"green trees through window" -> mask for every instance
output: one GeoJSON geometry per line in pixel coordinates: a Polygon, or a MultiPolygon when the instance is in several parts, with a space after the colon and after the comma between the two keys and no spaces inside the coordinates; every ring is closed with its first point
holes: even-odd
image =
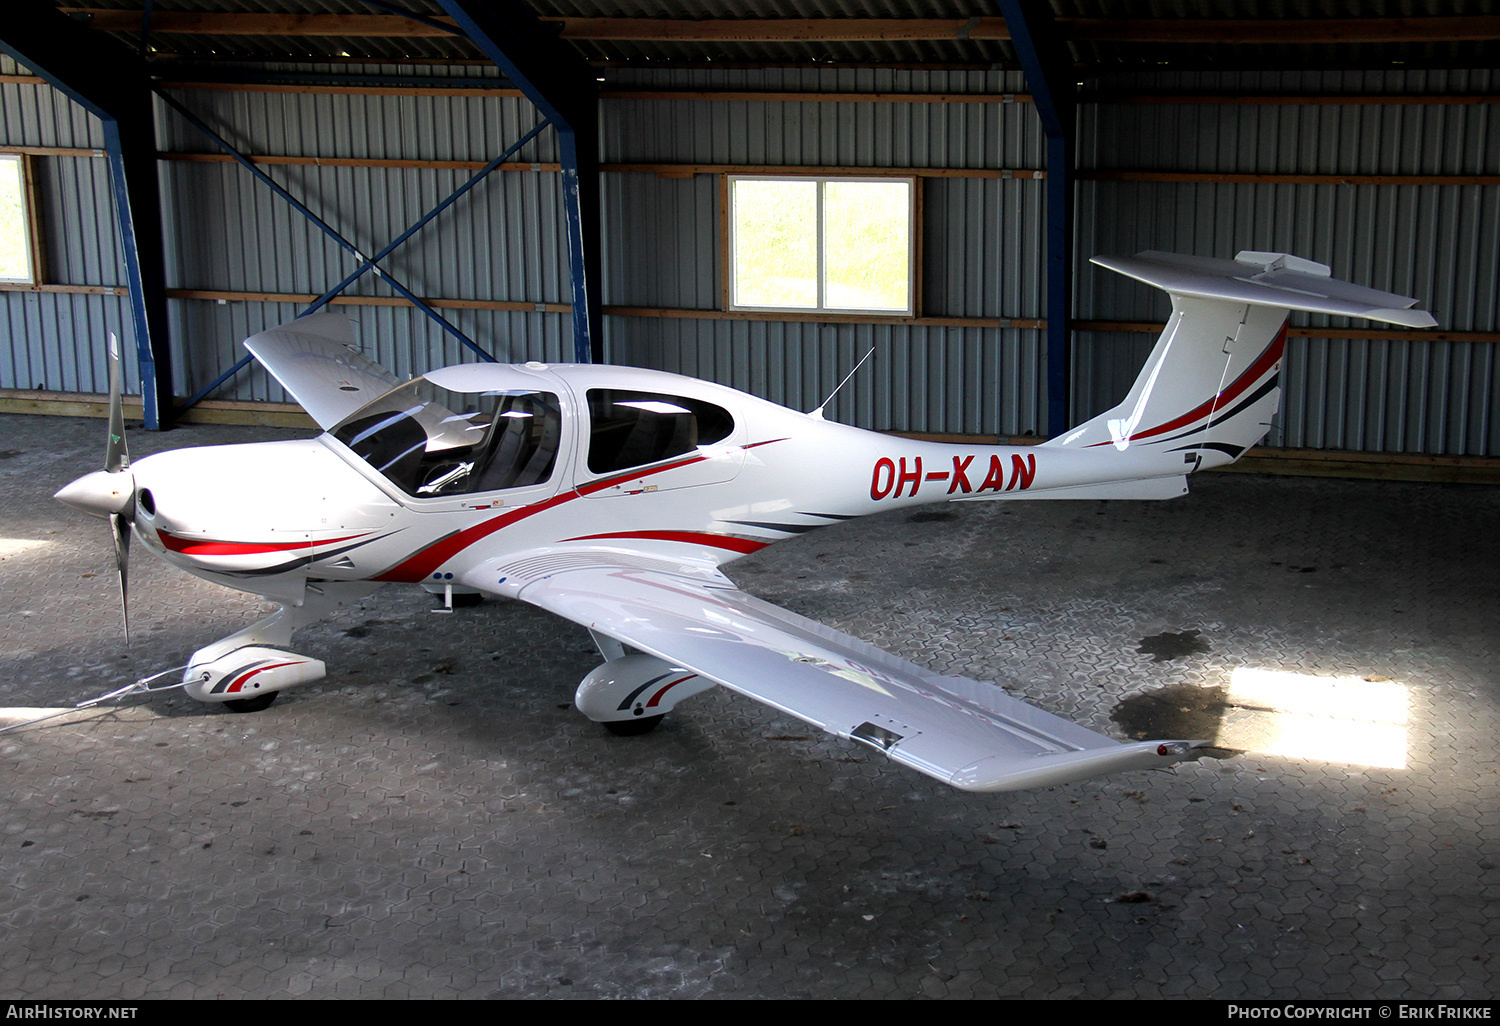
{"type": "Polygon", "coordinates": [[[35,284],[31,246],[31,238],[23,157],[11,154],[0,154],[0,282],[35,284]]]}
{"type": "Polygon", "coordinates": [[[908,179],[773,178],[730,176],[731,307],[739,309],[786,309],[908,315],[913,312],[914,182],[908,179]]]}

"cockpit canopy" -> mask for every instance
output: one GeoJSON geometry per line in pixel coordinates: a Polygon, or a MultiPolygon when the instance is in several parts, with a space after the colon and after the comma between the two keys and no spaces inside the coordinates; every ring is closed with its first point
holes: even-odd
{"type": "MultiPolygon", "coordinates": [[[[424,376],[399,387],[358,410],[333,428],[330,434],[403,491],[419,498],[477,493],[541,484],[551,479],[563,438],[563,405],[555,392],[521,387],[463,391],[445,388],[424,376]]],[[[606,474],[657,463],[724,440],[734,432],[734,420],[728,410],[704,400],[657,392],[611,388],[588,388],[586,398],[590,425],[586,467],[591,474],[606,474]]]]}
{"type": "Polygon", "coordinates": [[[333,428],[332,435],[409,495],[424,497],[482,492],[537,484],[547,481],[553,472],[562,438],[562,415],[557,395],[541,391],[505,389],[455,393],[424,378],[416,378],[361,409],[333,428]]]}

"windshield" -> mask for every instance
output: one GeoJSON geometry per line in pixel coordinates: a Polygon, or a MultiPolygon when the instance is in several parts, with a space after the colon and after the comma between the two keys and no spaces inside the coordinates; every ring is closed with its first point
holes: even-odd
{"type": "Polygon", "coordinates": [[[498,390],[465,393],[446,390],[421,377],[370,403],[333,428],[332,435],[406,493],[421,497],[473,493],[538,484],[550,479],[561,440],[561,415],[557,396],[545,392],[522,390],[498,390]]]}

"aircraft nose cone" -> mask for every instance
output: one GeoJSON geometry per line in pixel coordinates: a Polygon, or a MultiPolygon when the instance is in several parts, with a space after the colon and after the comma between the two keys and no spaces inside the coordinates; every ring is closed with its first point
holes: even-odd
{"type": "Polygon", "coordinates": [[[130,505],[134,497],[134,477],[129,471],[111,472],[100,470],[82,476],[55,493],[56,499],[71,507],[92,515],[103,517],[124,512],[130,505]]]}

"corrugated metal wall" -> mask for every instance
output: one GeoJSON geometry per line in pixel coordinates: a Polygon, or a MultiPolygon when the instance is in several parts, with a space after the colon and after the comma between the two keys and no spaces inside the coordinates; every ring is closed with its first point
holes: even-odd
{"type": "MultiPolygon", "coordinates": [[[[74,338],[105,339],[109,333],[128,334],[128,302],[123,296],[11,291],[2,291],[0,301],[0,387],[93,391],[105,390],[104,347],[73,346],[74,338]]],[[[93,286],[115,286],[121,284],[120,257],[107,168],[103,159],[90,157],[34,157],[31,162],[37,185],[49,277],[55,282],[93,286]]],[[[102,125],[61,94],[45,86],[0,84],[0,143],[15,146],[93,149],[103,147],[102,125]]],[[[28,74],[7,57],[0,57],[0,74],[28,74]]],[[[139,391],[134,366],[128,368],[128,388],[139,391]]]]}
{"type": "MultiPolygon", "coordinates": [[[[1083,181],[1079,185],[1079,255],[1159,249],[1227,257],[1242,249],[1292,252],[1330,265],[1337,277],[1419,298],[1445,331],[1500,331],[1500,186],[1487,184],[1335,184],[1083,181]]],[[[1095,169],[1237,174],[1471,176],[1500,174],[1500,103],[1350,103],[1291,104],[1107,103],[1082,108],[1078,159],[1083,173],[1095,169]]],[[[1288,343],[1283,404],[1267,443],[1283,446],[1458,455],[1500,455],[1500,353],[1495,342],[1293,337],[1288,343]]],[[[1117,92],[1412,96],[1491,94],[1497,82],[1491,72],[1323,73],[1144,75],[1116,84],[1117,92]]],[[[1080,332],[1075,343],[1074,408],[1078,419],[1100,412],[1123,396],[1154,339],[1140,334],[1080,332]]],[[[1076,316],[1082,320],[1129,321],[1164,320],[1169,305],[1160,293],[1084,264],[1076,280],[1076,316]]],[[[1382,327],[1343,319],[1298,314],[1293,326],[1382,327]]]]}
{"type": "MultiPolygon", "coordinates": [[[[255,155],[487,161],[497,156],[539,121],[529,102],[508,97],[330,95],[301,93],[183,91],[176,98],[243,152],[255,155]]],[[[168,288],[277,294],[318,294],[358,266],[354,258],[235,163],[161,162],[168,288]]],[[[555,172],[501,170],[381,263],[420,297],[554,303],[570,299],[560,231],[562,206],[555,172]]],[[[9,291],[0,293],[9,345],[0,346],[0,387],[100,392],[107,388],[100,341],[109,330],[131,337],[127,304],[121,297],[9,291]]],[[[469,178],[463,170],[318,166],[270,166],[268,174],[364,252],[375,252],[469,178]]],[[[123,280],[106,163],[97,157],[36,156],[50,261],[49,276],[54,283],[118,286],[123,280]]],[[[240,359],[244,337],[294,317],[303,307],[296,303],[171,299],[168,310],[174,341],[174,392],[191,395],[240,359]]],[[[476,358],[438,325],[410,307],[340,306],[358,325],[359,337],[393,370],[405,375],[476,358]]],[[[0,144],[57,147],[102,147],[99,123],[46,85],[0,83],[0,144]]],[[[501,360],[570,359],[571,327],[563,313],[449,309],[443,316],[501,360]]],[[[158,106],[158,139],[163,152],[220,153],[216,146],[164,104],[158,106]]],[[[213,397],[288,401],[277,383],[253,364],[213,397]]],[[[552,133],[545,131],[511,159],[520,162],[556,161],[552,133]]],[[[350,295],[393,295],[368,274],[346,292],[350,295]]],[[[354,67],[348,74],[400,74],[394,67],[354,67]]],[[[127,390],[139,391],[132,360],[127,360],[127,390]]],[[[0,73],[27,74],[6,59],[0,73]]]]}
{"type": "MultiPolygon", "coordinates": [[[[709,377],[801,409],[817,407],[872,345],[876,353],[829,407],[828,416],[872,428],[934,432],[1014,434],[1037,430],[1043,402],[1037,356],[1040,331],[1020,329],[752,321],[614,316],[607,320],[612,359],[709,377]]],[[[1036,170],[1042,163],[1042,133],[1030,104],[653,99],[605,101],[605,162],[1036,170]]],[[[1035,319],[1041,316],[1043,185],[1038,179],[924,178],[922,314],[932,317],[1035,319]]],[[[710,174],[677,180],[641,173],[606,175],[606,304],[635,307],[713,310],[721,303],[719,177],[710,174]]],[[[799,70],[624,72],[611,79],[611,87],[645,86],[661,90],[755,90],[926,94],[1024,92],[1024,82],[1017,73],[799,70]]]]}
{"type": "MultiPolygon", "coordinates": [[[[1165,317],[1165,301],[1148,289],[1087,267],[1088,255],[1155,248],[1225,256],[1246,248],[1286,250],[1331,264],[1339,276],[1420,297],[1445,329],[1496,332],[1500,249],[1500,188],[1488,185],[1343,185],[1080,181],[1076,315],[1081,320],[1141,321],[1165,317]]],[[[877,352],[830,408],[830,416],[878,429],[1014,435],[1043,428],[1043,332],[1032,329],[819,323],[609,315],[605,339],[611,359],[706,376],[803,409],[817,405],[871,345],[877,352]]],[[[1475,175],[1500,173],[1500,104],[1383,104],[1212,105],[1104,103],[1080,109],[1080,168],[1225,173],[1475,175]]],[[[605,162],[819,165],[981,169],[1042,167],[1042,134],[1030,104],[613,99],[603,104],[605,162]]],[[[1293,338],[1287,359],[1286,398],[1271,443],[1324,448],[1500,455],[1500,368],[1495,343],[1293,338]]],[[[489,160],[537,122],[523,99],[191,91],[178,96],[243,150],[259,154],[421,160],[489,160]]],[[[161,164],[171,288],[277,293],[319,293],[353,267],[346,254],[236,165],[168,160],[161,164]]],[[[396,254],[389,266],[420,296],[565,304],[569,300],[556,175],[545,171],[500,172],[396,254]]],[[[1043,314],[1043,182],[960,177],[924,179],[922,314],[935,317],[1037,319],[1043,314]]],[[[720,303],[719,178],[611,172],[604,177],[605,304],[712,312],[720,303]]],[[[108,331],[131,332],[121,296],[0,292],[0,387],[103,391],[99,340],[108,331]]],[[[375,250],[467,178],[467,172],[401,168],[274,166],[268,172],[364,250],[375,250]]],[[[122,282],[105,162],[86,156],[36,157],[53,282],[111,287],[122,282]]],[[[1018,73],[898,70],[613,70],[606,88],[923,93],[1025,92],[1018,73]]],[[[1492,93],[1493,73],[1367,73],[1142,75],[1111,84],[1116,92],[1492,93]]],[[[240,339],[299,312],[291,302],[172,300],[178,394],[191,394],[240,357],[240,339]]],[[[47,86],[0,83],[0,145],[100,147],[99,125],[47,86]]],[[[345,307],[380,360],[402,374],[472,358],[434,323],[407,307],[345,307]]],[[[569,360],[572,328],[565,313],[448,310],[444,314],[502,359],[569,360]]],[[[1153,339],[1138,333],[1078,332],[1075,343],[1075,420],[1102,410],[1122,396],[1153,339]]],[[[163,106],[158,128],[163,151],[214,152],[206,140],[163,106]]],[[[240,374],[218,397],[285,400],[280,388],[257,369],[240,374]]],[[[544,132],[517,160],[555,161],[552,133],[544,132]]],[[[412,74],[411,69],[356,65],[345,74],[412,74]]],[[[350,291],[362,295],[390,294],[368,276],[350,291]]],[[[422,73],[475,75],[471,67],[422,73]]]]}

